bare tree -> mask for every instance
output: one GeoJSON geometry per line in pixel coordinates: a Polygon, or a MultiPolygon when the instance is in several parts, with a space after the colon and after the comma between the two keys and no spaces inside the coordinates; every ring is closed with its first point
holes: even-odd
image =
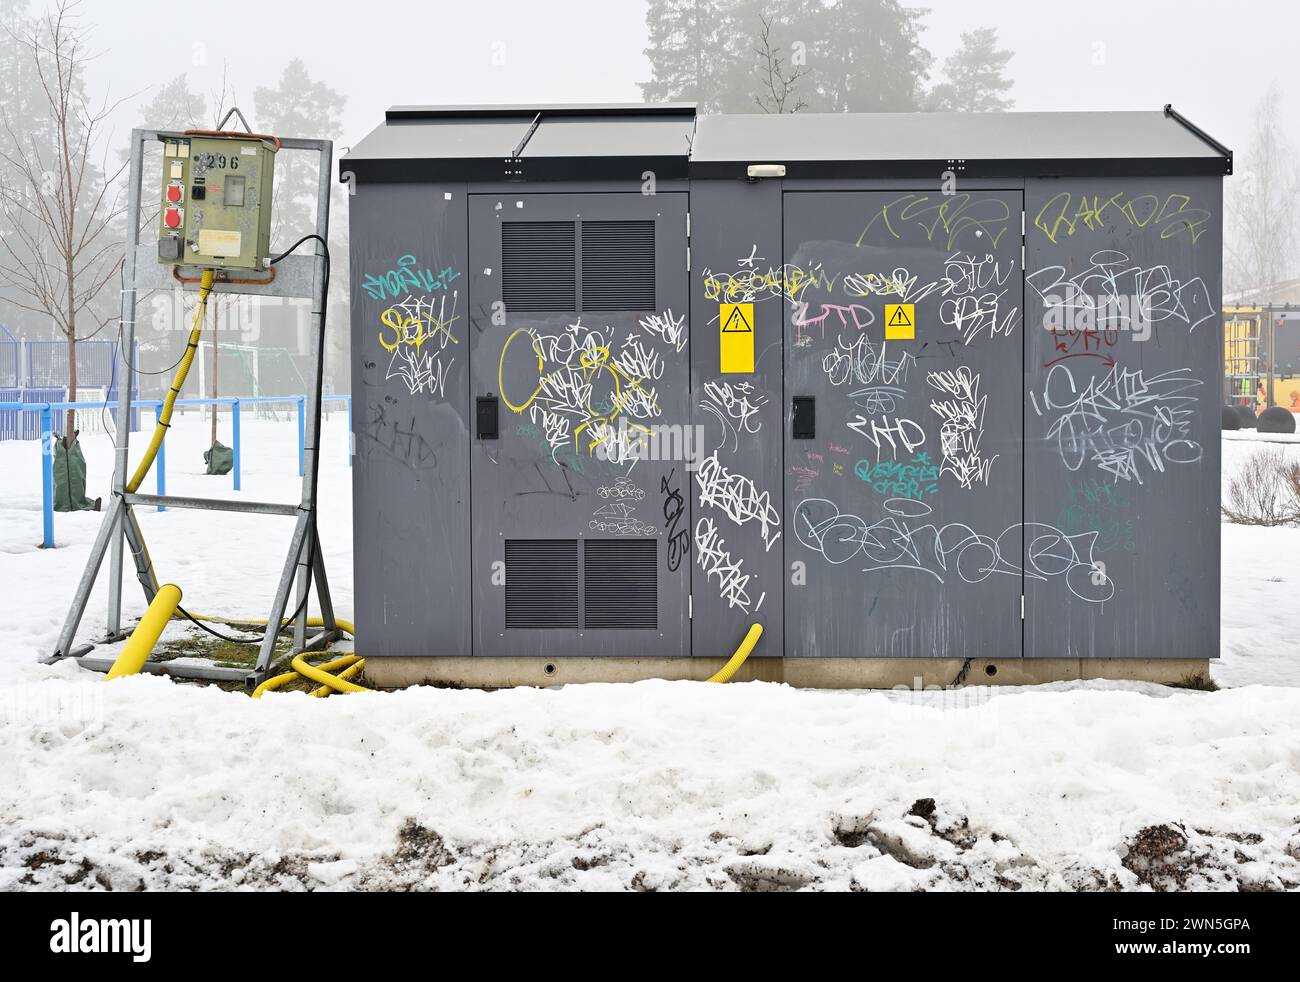
{"type": "MultiPolygon", "coordinates": [[[[86,49],[87,33],[78,20],[79,0],[62,0],[34,25],[9,34],[34,69],[51,123],[48,144],[38,132],[22,132],[0,104],[0,122],[8,141],[0,155],[18,179],[0,188],[0,212],[6,223],[0,234],[0,283],[16,307],[48,315],[67,341],[69,398],[75,399],[77,384],[76,343],[101,331],[114,314],[97,315],[93,304],[121,266],[120,245],[110,229],[122,213],[119,179],[125,164],[108,173],[107,156],[102,166],[91,160],[104,137],[108,119],[119,103],[90,104],[82,76],[90,56],[86,49]]],[[[64,439],[70,445],[74,431],[74,411],[67,411],[64,439]]]]}
{"type": "Polygon", "coordinates": [[[757,104],[765,113],[778,114],[787,112],[796,113],[807,109],[807,102],[795,95],[800,79],[808,74],[807,66],[796,66],[791,71],[778,47],[772,43],[772,21],[760,13],[759,47],[754,50],[760,59],[760,77],[764,92],[754,98],[757,104]]]}
{"type": "Polygon", "coordinates": [[[1284,134],[1282,118],[1282,91],[1274,82],[1258,104],[1253,117],[1251,138],[1244,156],[1244,174],[1228,184],[1225,275],[1228,291],[1265,290],[1296,275],[1297,225],[1300,221],[1300,169],[1297,165],[1294,149],[1284,134]]]}

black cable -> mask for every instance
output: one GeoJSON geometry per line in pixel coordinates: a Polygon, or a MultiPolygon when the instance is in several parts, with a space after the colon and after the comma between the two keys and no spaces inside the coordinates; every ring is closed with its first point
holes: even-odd
{"type": "MultiPolygon", "coordinates": [[[[203,631],[221,640],[229,643],[249,645],[260,645],[264,638],[244,639],[231,637],[223,634],[211,628],[189,613],[185,608],[178,604],[176,609],[181,615],[203,631]]],[[[277,635],[289,628],[306,609],[311,591],[307,591],[296,609],[284,620],[276,631],[277,635]]],[[[313,534],[308,563],[309,568],[314,566],[317,546],[314,526],[313,534]]],[[[239,624],[239,620],[233,620],[225,623],[239,624]]]]}
{"type": "MultiPolygon", "coordinates": [[[[123,321],[119,315],[117,333],[117,350],[110,377],[110,385],[104,404],[101,408],[101,421],[104,425],[105,434],[116,444],[116,423],[113,434],[109,434],[107,410],[111,402],[111,390],[116,377],[117,362],[119,358],[128,369],[130,374],[141,376],[158,376],[174,372],[185,356],[185,352],[170,366],[157,371],[149,371],[143,370],[132,364],[133,359],[129,359],[123,352],[123,321]]],[[[125,294],[124,264],[119,266],[119,283],[121,291],[125,294]]],[[[133,405],[128,412],[128,420],[132,412],[139,412],[133,405]]],[[[138,339],[134,342],[138,345],[138,339]]]]}
{"type": "Polygon", "coordinates": [[[216,631],[197,619],[184,608],[178,604],[176,609],[184,618],[203,631],[218,639],[229,643],[245,645],[260,645],[263,638],[234,638],[216,631]]]}
{"type": "MultiPolygon", "coordinates": [[[[220,633],[195,617],[178,604],[176,609],[184,618],[206,633],[218,639],[229,643],[254,646],[261,645],[265,638],[236,638],[220,633]]],[[[287,617],[276,632],[277,635],[286,631],[306,608],[310,594],[308,593],[295,611],[287,617]]],[[[236,620],[230,623],[240,623],[236,620]]]]}

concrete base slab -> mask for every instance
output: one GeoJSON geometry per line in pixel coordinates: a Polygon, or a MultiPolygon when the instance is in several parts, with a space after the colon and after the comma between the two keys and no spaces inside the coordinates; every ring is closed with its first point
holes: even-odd
{"type": "MultiPolygon", "coordinates": [[[[617,658],[569,658],[550,660],[531,658],[398,657],[366,659],[366,680],[382,689],[426,684],[478,688],[540,687],[581,683],[627,683],[651,679],[706,681],[727,662],[721,658],[629,659],[617,658]]],[[[804,688],[869,689],[944,687],[957,683],[965,662],[960,659],[889,659],[875,658],[813,659],[753,658],[744,665],[733,681],[770,681],[804,688]]],[[[973,659],[964,677],[964,685],[1024,685],[1097,678],[1176,684],[1198,675],[1209,678],[1209,662],[1204,659],[973,659]]]]}

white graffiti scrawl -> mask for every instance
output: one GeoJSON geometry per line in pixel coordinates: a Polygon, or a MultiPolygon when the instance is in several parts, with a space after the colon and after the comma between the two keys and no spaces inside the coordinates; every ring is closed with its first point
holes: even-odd
{"type": "Polygon", "coordinates": [[[701,462],[695,474],[701,506],[713,506],[720,509],[739,526],[754,522],[758,523],[765,549],[769,550],[780,538],[781,518],[768,492],[760,492],[751,479],[741,474],[732,472],[720,462],[716,452],[701,462]]]}
{"type": "Polygon", "coordinates": [[[695,531],[695,541],[697,560],[707,579],[715,579],[719,582],[720,596],[727,601],[729,608],[734,609],[738,608],[748,613],[761,608],[767,593],[761,594],[755,605],[747,590],[751,579],[750,575],[745,573],[742,560],[733,558],[712,519],[705,517],[698,522],[695,531]]]}
{"type": "Polygon", "coordinates": [[[1164,472],[1166,464],[1192,464],[1202,459],[1202,446],[1190,438],[1198,399],[1192,390],[1203,383],[1187,367],[1148,376],[1143,371],[1113,367],[1102,377],[1093,377],[1080,384],[1066,364],[1057,364],[1049,371],[1043,392],[1030,394],[1038,415],[1053,418],[1047,436],[1055,441],[1063,464],[1071,471],[1078,471],[1089,461],[1115,479],[1142,483],[1143,464],[1154,472],[1164,472]]]}
{"type": "Polygon", "coordinates": [[[436,301],[430,297],[410,295],[403,301],[384,310],[380,318],[379,344],[391,355],[385,379],[401,378],[411,396],[426,393],[442,397],[454,358],[447,355],[450,346],[460,345],[452,330],[458,318],[456,312],[458,296],[454,290],[450,295],[442,293],[436,301]]]}
{"type": "Polygon", "coordinates": [[[998,455],[985,459],[981,450],[987,396],[979,395],[980,375],[971,371],[966,365],[955,369],[932,372],[927,375],[927,383],[947,398],[932,401],[931,408],[941,419],[940,440],[943,459],[941,474],[951,474],[963,489],[969,490],[978,483],[988,485],[993,463],[998,455]]]}

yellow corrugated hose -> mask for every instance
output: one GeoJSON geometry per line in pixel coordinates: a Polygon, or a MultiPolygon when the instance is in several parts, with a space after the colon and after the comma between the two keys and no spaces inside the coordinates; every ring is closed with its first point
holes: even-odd
{"type": "MultiPolygon", "coordinates": [[[[318,687],[311,691],[311,697],[324,698],[336,692],[347,693],[372,691],[349,681],[364,670],[365,659],[355,654],[345,655],[321,665],[311,665],[304,654],[300,654],[291,661],[293,671],[270,678],[257,687],[251,697],[258,700],[267,692],[274,691],[301,678],[318,683],[318,687]]],[[[181,598],[180,589],[170,584],[162,587],[110,672],[109,679],[138,672],[147,658],[163,627],[172,616],[181,598]]],[[[730,681],[750,657],[764,631],[762,624],[753,624],[733,656],[721,670],[706,681],[711,684],[724,684],[730,681]]],[[[268,623],[265,619],[232,618],[192,614],[196,620],[250,626],[264,626],[268,623]]],[[[336,618],[336,626],[356,639],[356,630],[351,622],[336,618]]],[[[319,618],[308,618],[307,626],[324,627],[324,621],[319,618]]]]}
{"type": "MultiPolygon", "coordinates": [[[[319,687],[310,692],[313,697],[323,698],[335,692],[364,692],[372,690],[348,681],[364,670],[365,661],[362,657],[352,654],[342,656],[323,665],[313,665],[308,662],[304,653],[291,660],[293,671],[265,680],[253,693],[251,698],[260,699],[266,692],[273,691],[302,678],[318,683],[319,687]]],[[[190,614],[196,620],[247,626],[265,626],[268,622],[264,619],[230,618],[196,614],[190,614]]],[[[356,635],[354,624],[336,617],[335,625],[355,639],[356,635]]],[[[308,618],[307,626],[324,627],[324,621],[319,618],[308,618]]]]}
{"type": "Polygon", "coordinates": [[[724,667],[716,674],[710,678],[707,682],[722,684],[731,680],[747,660],[753,651],[762,635],[764,630],[761,624],[753,624],[737,651],[724,667]]]}
{"type": "Polygon", "coordinates": [[[214,279],[214,272],[209,269],[202,272],[198,303],[186,349],[165,399],[153,435],[141,461],[126,487],[128,493],[136,492],[152,467],[169,427],[175,403],[195,357],[200,339],[208,302],[214,279]]]}
{"type": "Polygon", "coordinates": [[[159,637],[182,598],[181,590],[173,584],[167,584],[159,588],[141,620],[138,624],[107,674],[106,681],[137,674],[141,671],[159,637]]]}

